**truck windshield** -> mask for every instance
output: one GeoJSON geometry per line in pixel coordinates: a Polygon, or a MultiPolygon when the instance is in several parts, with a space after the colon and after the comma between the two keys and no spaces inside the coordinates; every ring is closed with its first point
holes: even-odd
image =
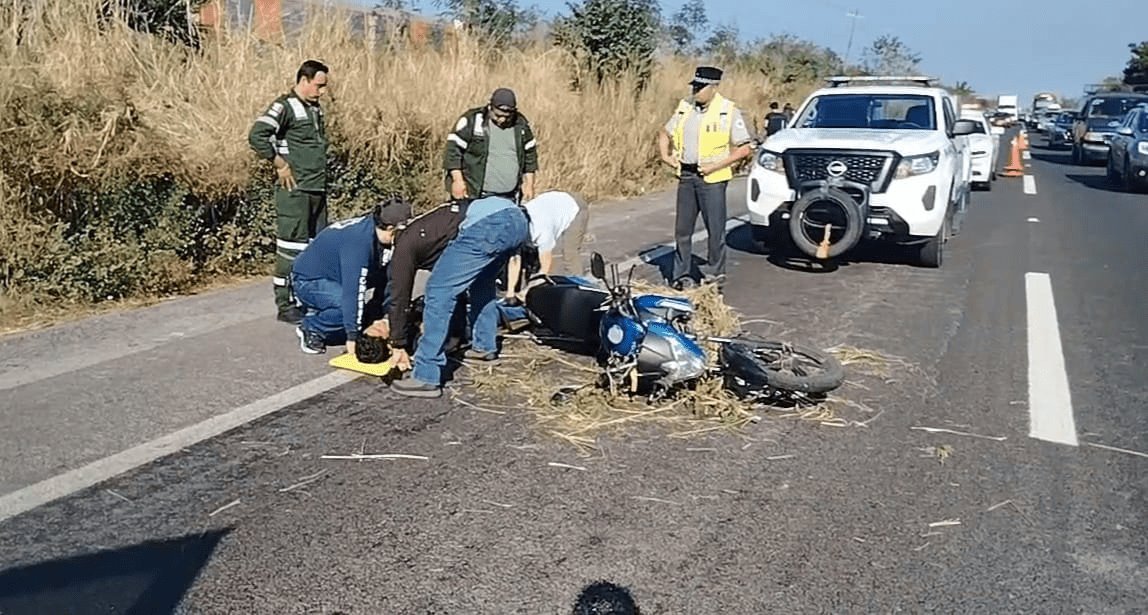
{"type": "Polygon", "coordinates": [[[823,94],[812,99],[793,125],[806,128],[887,129],[936,130],[934,98],[930,96],[902,94],[843,94],[823,94]]]}

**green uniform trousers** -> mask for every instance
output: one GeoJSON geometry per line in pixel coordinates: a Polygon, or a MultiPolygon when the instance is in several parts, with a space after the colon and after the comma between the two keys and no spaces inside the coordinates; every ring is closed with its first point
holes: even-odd
{"type": "Polygon", "coordinates": [[[327,199],[325,192],[311,192],[297,189],[291,192],[277,186],[275,193],[275,201],[277,213],[276,257],[273,281],[275,300],[279,311],[283,312],[295,304],[289,283],[293,262],[298,255],[308,244],[328,223],[327,199]]]}

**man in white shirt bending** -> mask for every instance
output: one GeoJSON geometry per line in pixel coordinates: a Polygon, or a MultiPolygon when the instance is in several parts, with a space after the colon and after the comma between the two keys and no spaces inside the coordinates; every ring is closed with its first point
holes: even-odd
{"type": "MultiPolygon", "coordinates": [[[[561,191],[546,191],[524,204],[530,219],[530,237],[538,250],[541,275],[551,273],[553,262],[553,253],[561,241],[562,260],[559,270],[553,273],[580,276],[583,272],[581,249],[587,229],[589,209],[583,198],[579,195],[561,191]]],[[[521,257],[514,257],[508,264],[507,279],[515,283],[507,283],[506,299],[524,299],[525,288],[518,292],[521,270],[521,257]]]]}

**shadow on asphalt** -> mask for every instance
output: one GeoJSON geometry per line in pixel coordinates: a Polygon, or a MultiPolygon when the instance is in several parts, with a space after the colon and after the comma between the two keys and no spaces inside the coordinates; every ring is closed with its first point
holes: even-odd
{"type": "Polygon", "coordinates": [[[1058,165],[1067,166],[1077,166],[1072,161],[1070,149],[1061,150],[1057,149],[1040,149],[1034,148],[1030,150],[1033,159],[1058,165]]]}
{"type": "Polygon", "coordinates": [[[8,614],[31,613],[98,613],[157,614],[173,612],[210,558],[221,540],[233,530],[229,528],[162,541],[148,542],[127,547],[74,556],[7,570],[0,573],[0,613],[8,614]]]}
{"type": "Polygon", "coordinates": [[[751,231],[748,225],[742,225],[730,231],[727,235],[726,241],[730,249],[750,254],[766,256],[768,262],[779,268],[803,273],[818,274],[833,273],[841,268],[856,264],[872,264],[911,265],[915,264],[915,248],[891,245],[878,242],[863,242],[843,256],[821,261],[808,257],[794,248],[779,247],[763,245],[753,240],[751,231]]]}
{"type": "Polygon", "coordinates": [[[1090,188],[1101,191],[1119,193],[1124,191],[1111,184],[1105,175],[1066,174],[1066,178],[1070,180],[1090,188]]]}

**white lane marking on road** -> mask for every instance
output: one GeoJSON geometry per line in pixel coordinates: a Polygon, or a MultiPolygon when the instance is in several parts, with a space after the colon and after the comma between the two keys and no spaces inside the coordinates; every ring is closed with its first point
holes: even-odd
{"type": "Polygon", "coordinates": [[[1023,151],[1022,152],[1022,158],[1025,160],[1031,160],[1031,153],[1029,150],[1025,150],[1023,151]]]}
{"type": "Polygon", "coordinates": [[[129,449],[0,497],[0,522],[104,481],[170,454],[233,429],[356,379],[360,375],[337,371],[295,386],[278,393],[129,449]]]}
{"type": "MultiPolygon", "coordinates": [[[[674,252],[675,248],[674,244],[671,243],[667,244],[662,244],[652,249],[646,251],[619,264],[619,271],[624,270],[629,268],[630,266],[642,263],[650,263],[674,252]]],[[[749,214],[743,214],[743,215],[727,219],[724,232],[727,233],[749,222],[749,214]]],[[[706,236],[706,231],[704,228],[696,232],[691,237],[691,243],[698,242],[706,236]]]]}
{"type": "Polygon", "coordinates": [[[1023,185],[1024,193],[1028,195],[1033,195],[1037,194],[1035,179],[1032,175],[1027,174],[1023,176],[1023,185]]]}
{"type": "Polygon", "coordinates": [[[1038,223],[1039,221],[1039,219],[1035,217],[1029,217],[1027,220],[1027,222],[1034,223],[1038,223]]]}
{"type": "Polygon", "coordinates": [[[1030,425],[1029,437],[1072,446],[1078,446],[1071,396],[1060,336],[1050,275],[1030,272],[1025,275],[1027,312],[1028,386],[1030,425]]]}

